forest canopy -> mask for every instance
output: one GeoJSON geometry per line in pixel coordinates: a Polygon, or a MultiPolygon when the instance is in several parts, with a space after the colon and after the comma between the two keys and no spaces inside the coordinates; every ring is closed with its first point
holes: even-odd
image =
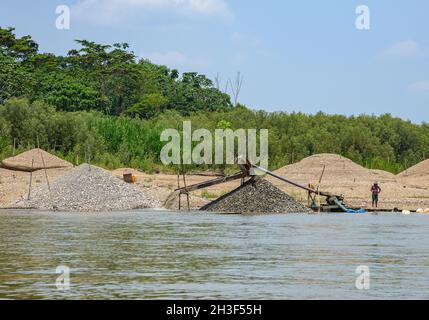
{"type": "Polygon", "coordinates": [[[85,111],[96,110],[108,115],[117,116],[121,115],[138,116],[142,118],[152,118],[167,110],[173,109],[184,115],[188,115],[193,112],[203,111],[226,110],[232,108],[230,97],[215,88],[212,81],[205,76],[197,73],[184,73],[180,76],[179,71],[156,65],[145,59],[138,59],[126,43],[118,43],[111,45],[104,45],[85,40],[76,41],[81,48],[70,50],[66,56],[59,56],[39,52],[38,45],[28,36],[17,38],[13,28],[0,28],[0,100],[0,104],[12,97],[27,97],[30,102],[41,101],[54,106],[57,111],[85,111]]]}

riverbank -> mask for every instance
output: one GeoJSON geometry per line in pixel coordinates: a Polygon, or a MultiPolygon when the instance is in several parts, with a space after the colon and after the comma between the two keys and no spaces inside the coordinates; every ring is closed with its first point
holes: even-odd
{"type": "MultiPolygon", "coordinates": [[[[344,195],[346,203],[351,206],[368,208],[371,204],[369,188],[375,181],[379,182],[382,188],[382,193],[380,197],[380,209],[390,209],[397,208],[411,210],[424,209],[429,207],[429,184],[426,178],[429,174],[429,166],[427,162],[418,165],[398,175],[379,170],[370,170],[358,165],[350,160],[338,155],[323,154],[309,157],[295,164],[279,169],[276,173],[304,185],[310,184],[317,186],[324,167],[325,171],[320,186],[320,190],[340,195],[344,195]]],[[[124,174],[129,173],[136,177],[136,187],[157,200],[167,209],[178,210],[178,197],[171,196],[177,186],[177,175],[163,174],[149,174],[128,168],[121,168],[109,172],[122,181],[124,174]]],[[[0,207],[8,207],[13,202],[28,197],[30,173],[0,168],[0,207]]],[[[233,190],[240,186],[240,180],[209,187],[205,189],[190,193],[190,209],[198,209],[233,190]]],[[[41,170],[33,172],[32,189],[43,187],[46,183],[46,174],[51,184],[74,169],[73,168],[47,169],[41,170]]],[[[266,178],[273,184],[302,203],[307,205],[307,196],[306,192],[286,184],[273,178],[266,178]]],[[[208,174],[191,174],[186,176],[186,185],[192,185],[213,179],[218,177],[208,174]]]]}
{"type": "MultiPolygon", "coordinates": [[[[379,209],[388,210],[395,208],[410,210],[424,209],[429,207],[429,167],[429,161],[427,167],[421,164],[417,166],[418,172],[414,167],[399,175],[395,175],[385,171],[367,169],[342,156],[331,154],[322,154],[309,157],[299,162],[277,170],[276,173],[300,184],[305,186],[310,185],[317,187],[325,166],[325,170],[319,188],[322,191],[344,196],[347,204],[352,207],[371,208],[371,197],[370,188],[374,182],[379,182],[383,191],[380,197],[379,209]]],[[[137,177],[139,184],[152,191],[156,196],[166,200],[168,196],[177,186],[177,176],[164,174],[149,175],[132,169],[116,169],[112,173],[120,179],[124,173],[131,173],[137,177]]],[[[233,181],[197,191],[191,193],[191,208],[196,209],[201,207],[235,189],[240,186],[240,181],[233,181]]],[[[307,192],[273,178],[268,177],[267,180],[274,184],[277,188],[290,195],[302,203],[307,205],[307,192]]],[[[196,184],[216,178],[215,176],[187,175],[186,180],[188,185],[196,184]]],[[[171,209],[178,209],[177,202],[175,205],[171,209]]]]}

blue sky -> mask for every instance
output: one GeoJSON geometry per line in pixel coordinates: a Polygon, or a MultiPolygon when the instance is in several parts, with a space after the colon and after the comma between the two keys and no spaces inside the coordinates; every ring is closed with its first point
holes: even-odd
{"type": "Polygon", "coordinates": [[[370,114],[390,113],[416,122],[429,121],[429,2],[425,0],[359,0],[263,0],[44,0],[37,1],[2,0],[0,4],[0,27],[13,26],[19,35],[30,34],[40,45],[41,51],[63,54],[75,46],[73,39],[87,39],[102,43],[128,42],[137,55],[182,71],[197,71],[213,78],[218,72],[224,82],[239,71],[245,76],[240,101],[252,108],[273,111],[290,111],[338,113],[349,115],[365,113],[370,114]],[[63,4],[71,7],[71,30],[56,30],[56,7],[63,4]],[[356,7],[363,4],[370,8],[370,30],[356,30],[356,7]]]}

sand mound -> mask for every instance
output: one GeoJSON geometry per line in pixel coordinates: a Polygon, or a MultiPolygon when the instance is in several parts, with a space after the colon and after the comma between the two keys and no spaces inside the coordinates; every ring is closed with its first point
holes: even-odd
{"type": "Polygon", "coordinates": [[[423,161],[397,175],[397,177],[401,183],[411,187],[429,189],[429,159],[424,161],[423,161]]]}
{"type": "Polygon", "coordinates": [[[425,176],[429,178],[429,159],[424,161],[423,161],[397,175],[401,178],[408,177],[420,177],[425,176]]]}
{"type": "Polygon", "coordinates": [[[116,211],[141,208],[160,208],[161,204],[152,197],[145,193],[144,189],[134,185],[128,184],[118,179],[103,169],[84,164],[54,181],[51,185],[51,193],[46,185],[35,190],[31,194],[30,201],[24,200],[17,201],[13,206],[43,209],[50,209],[54,208],[63,211],[78,211],[82,212],[105,211],[116,211]]]}
{"type": "Polygon", "coordinates": [[[391,180],[390,181],[396,180],[396,176],[392,173],[385,171],[381,170],[371,169],[370,171],[371,175],[375,178],[375,180],[379,182],[387,181],[391,180]]]}
{"type": "Polygon", "coordinates": [[[317,185],[325,165],[325,170],[322,181],[322,185],[327,183],[330,184],[335,182],[340,186],[353,186],[360,184],[370,185],[375,182],[396,182],[396,176],[383,170],[369,170],[355,163],[351,160],[342,156],[333,154],[319,154],[308,157],[297,163],[284,167],[274,172],[282,176],[285,176],[289,178],[305,185],[310,184],[317,185]]]}
{"type": "MultiPolygon", "coordinates": [[[[342,156],[329,154],[322,154],[309,157],[297,163],[282,168],[276,171],[276,173],[291,180],[304,185],[312,184],[313,186],[317,186],[324,165],[326,165],[325,173],[319,190],[334,194],[345,196],[345,201],[349,206],[362,207],[367,207],[371,205],[371,195],[370,188],[375,181],[380,183],[382,190],[380,197],[380,205],[382,208],[407,207],[411,203],[418,203],[422,206],[429,202],[429,195],[428,191],[422,188],[422,183],[411,184],[388,172],[380,170],[370,170],[365,168],[342,156]]],[[[274,184],[274,185],[303,203],[307,203],[307,192],[297,188],[288,185],[276,179],[270,177],[266,179],[274,184]]],[[[320,201],[325,202],[324,197],[320,201]]]]}
{"type": "Polygon", "coordinates": [[[69,168],[74,166],[72,164],[57,157],[41,149],[33,149],[15,156],[1,161],[0,166],[7,169],[19,171],[25,171],[29,172],[44,169],[48,169],[69,168]],[[34,158],[34,162],[32,166],[32,164],[34,158]]]}
{"type": "Polygon", "coordinates": [[[277,213],[311,213],[312,211],[301,204],[288,195],[277,188],[265,179],[260,178],[256,178],[248,181],[240,187],[205,206],[201,208],[202,211],[206,211],[228,213],[258,214],[277,213]]]}
{"type": "Polygon", "coordinates": [[[355,179],[369,178],[371,174],[370,171],[355,163],[351,160],[342,156],[333,154],[318,154],[306,158],[299,162],[282,168],[274,172],[280,175],[298,176],[308,182],[313,181],[318,181],[322,172],[324,166],[326,165],[324,177],[334,176],[337,177],[345,178],[352,181],[355,179]]]}

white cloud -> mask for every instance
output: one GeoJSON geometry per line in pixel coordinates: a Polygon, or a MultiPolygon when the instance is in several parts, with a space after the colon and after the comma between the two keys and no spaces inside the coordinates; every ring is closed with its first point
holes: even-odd
{"type": "Polygon", "coordinates": [[[175,51],[171,51],[167,52],[154,52],[146,54],[142,54],[143,58],[147,59],[156,64],[165,65],[171,68],[176,68],[180,69],[185,68],[203,68],[208,67],[209,63],[208,59],[201,57],[189,57],[181,52],[175,51]]]}
{"type": "Polygon", "coordinates": [[[225,0],[79,0],[77,4],[73,7],[72,11],[77,17],[97,23],[113,23],[122,21],[131,15],[146,16],[153,13],[167,13],[190,17],[219,17],[228,20],[233,17],[225,0]]]}
{"type": "Polygon", "coordinates": [[[417,42],[409,40],[410,41],[406,41],[398,42],[394,44],[388,48],[384,50],[383,54],[384,56],[393,57],[411,57],[421,55],[425,51],[417,42]]]}
{"type": "Polygon", "coordinates": [[[408,91],[415,93],[429,93],[429,81],[419,81],[414,83],[413,83],[408,86],[408,91]]]}

